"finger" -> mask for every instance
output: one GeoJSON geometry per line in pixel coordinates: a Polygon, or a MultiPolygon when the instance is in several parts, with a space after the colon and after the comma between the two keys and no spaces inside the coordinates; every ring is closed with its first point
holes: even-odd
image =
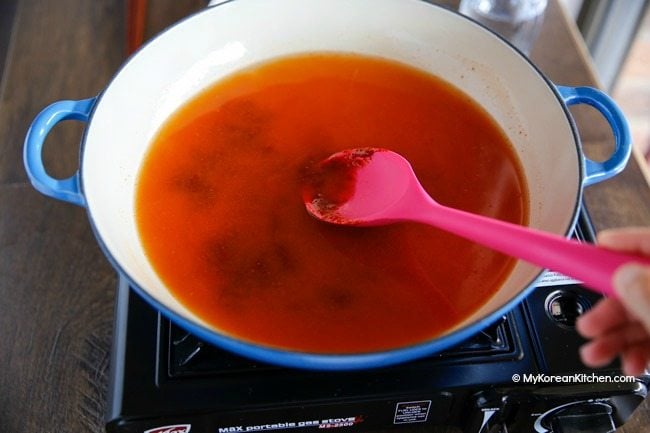
{"type": "Polygon", "coordinates": [[[625,307],[617,300],[609,298],[604,298],[591,309],[585,313],[579,316],[576,322],[576,328],[581,335],[586,338],[592,338],[606,333],[611,330],[619,327],[629,320],[625,307]]]}
{"type": "Polygon", "coordinates": [[[637,252],[646,255],[650,255],[650,227],[629,227],[629,228],[602,230],[597,236],[597,241],[601,246],[612,249],[631,252],[637,252]]]}
{"type": "Polygon", "coordinates": [[[622,266],[615,272],[613,279],[613,284],[615,289],[619,295],[620,301],[634,317],[642,323],[645,327],[647,332],[650,334],[650,268],[634,264],[622,266]]]}
{"type": "Polygon", "coordinates": [[[605,366],[611,363],[618,354],[618,352],[609,349],[609,347],[601,345],[599,341],[593,341],[582,346],[579,350],[580,357],[583,363],[588,367],[596,368],[605,366]]]}
{"type": "Polygon", "coordinates": [[[637,376],[643,374],[645,369],[647,368],[650,361],[650,346],[646,344],[641,343],[625,350],[621,357],[622,367],[623,373],[626,375],[637,376]]]}
{"type": "Polygon", "coordinates": [[[642,325],[638,323],[633,323],[626,327],[617,329],[604,335],[598,337],[580,348],[580,354],[584,363],[589,366],[596,367],[605,365],[612,361],[617,355],[624,352],[627,348],[643,344],[650,346],[650,338],[642,325]]]}

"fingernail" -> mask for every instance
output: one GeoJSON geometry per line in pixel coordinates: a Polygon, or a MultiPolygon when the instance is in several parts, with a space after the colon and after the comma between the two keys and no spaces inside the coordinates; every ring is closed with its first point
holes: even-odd
{"type": "Polygon", "coordinates": [[[637,265],[624,265],[615,272],[613,280],[613,284],[618,294],[626,298],[639,296],[642,292],[644,279],[644,268],[637,265]]]}
{"type": "Polygon", "coordinates": [[[642,316],[638,318],[647,320],[647,312],[650,307],[650,271],[644,267],[639,265],[624,265],[614,275],[613,282],[614,288],[621,298],[621,300],[628,308],[642,316]]]}
{"type": "Polygon", "coordinates": [[[600,362],[594,357],[593,348],[594,347],[592,342],[588,342],[579,347],[579,354],[582,362],[585,366],[592,367],[599,367],[606,364],[600,362]]]}
{"type": "Polygon", "coordinates": [[[584,360],[589,358],[590,347],[590,343],[585,343],[579,347],[579,351],[581,359],[584,361],[584,360]]]}

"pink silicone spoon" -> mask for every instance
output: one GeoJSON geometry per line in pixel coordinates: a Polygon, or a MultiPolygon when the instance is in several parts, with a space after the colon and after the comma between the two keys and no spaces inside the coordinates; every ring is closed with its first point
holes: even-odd
{"type": "Polygon", "coordinates": [[[443,206],[433,200],[422,187],[408,161],[397,153],[385,149],[363,148],[336,153],[320,163],[315,174],[308,179],[303,190],[303,199],[308,212],[320,220],[337,224],[361,226],[374,226],[409,221],[428,224],[476,242],[501,252],[556,271],[582,281],[586,286],[611,297],[617,296],[612,287],[612,276],[616,269],[625,263],[634,262],[650,265],[650,259],[604,249],[540,231],[443,206]]]}

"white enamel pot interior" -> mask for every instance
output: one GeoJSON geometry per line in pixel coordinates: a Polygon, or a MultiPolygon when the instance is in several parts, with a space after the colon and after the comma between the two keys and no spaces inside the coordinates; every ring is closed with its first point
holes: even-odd
{"type": "Polygon", "coordinates": [[[320,369],[351,369],[389,365],[441,351],[480,330],[522,299],[542,270],[520,261],[497,293],[480,309],[448,334],[421,344],[386,352],[343,356],[296,353],[263,347],[234,339],[204,323],[176,299],[150,266],[138,236],[134,216],[134,197],[137,174],[150,142],[169,115],[190,98],[226,75],[263,61],[296,53],[323,51],[355,53],[386,58],[408,64],[438,76],[466,92],[492,115],[512,142],[524,168],[530,196],[530,227],[567,236],[576,220],[586,169],[576,133],[560,92],[521,54],[489,31],[455,13],[418,0],[235,0],[210,8],[179,22],[146,45],[123,66],[94,105],[84,137],[80,171],[82,204],[86,205],[95,234],[112,264],[129,279],[135,289],[155,307],[204,340],[258,360],[296,367],[320,369]]]}

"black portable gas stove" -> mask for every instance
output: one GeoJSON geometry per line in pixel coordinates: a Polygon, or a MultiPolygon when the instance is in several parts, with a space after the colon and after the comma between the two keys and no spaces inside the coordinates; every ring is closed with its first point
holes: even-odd
{"type": "MultiPolygon", "coordinates": [[[[537,287],[530,296],[499,321],[458,346],[432,357],[389,368],[348,372],[319,372],[290,369],[267,365],[241,358],[206,344],[174,325],[137,296],[122,279],[118,290],[111,370],[107,427],[108,433],[219,433],[291,430],[301,433],[323,429],[339,429],[343,431],[396,428],[426,429],[432,426],[454,426],[465,432],[608,432],[624,422],[646,395],[649,377],[644,376],[630,383],[615,382],[621,373],[616,364],[597,370],[586,368],[579,359],[578,348],[583,341],[574,330],[575,318],[600,298],[578,285],[561,280],[545,287],[537,287]]],[[[588,218],[583,211],[574,237],[591,242],[594,238],[588,218]]]]}

